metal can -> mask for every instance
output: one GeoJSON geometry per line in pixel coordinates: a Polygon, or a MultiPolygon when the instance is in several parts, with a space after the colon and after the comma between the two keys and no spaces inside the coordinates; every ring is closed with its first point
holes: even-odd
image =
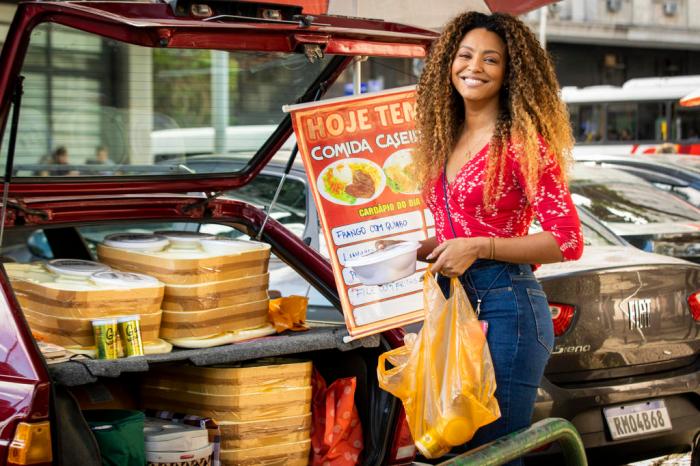
{"type": "Polygon", "coordinates": [[[107,318],[92,321],[93,330],[96,350],[96,355],[97,359],[117,359],[118,355],[117,338],[117,319],[107,318]]]}
{"type": "Polygon", "coordinates": [[[117,324],[120,338],[125,357],[144,355],[143,345],[140,328],[140,316],[136,315],[126,316],[117,318],[117,324]]]}

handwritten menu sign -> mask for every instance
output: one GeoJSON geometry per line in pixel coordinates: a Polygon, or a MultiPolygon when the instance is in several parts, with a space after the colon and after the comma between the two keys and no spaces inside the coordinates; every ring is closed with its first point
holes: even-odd
{"type": "Polygon", "coordinates": [[[416,273],[406,278],[381,285],[363,285],[346,262],[375,250],[375,242],[380,239],[389,239],[417,241],[435,233],[433,220],[422,199],[412,156],[417,137],[414,125],[415,113],[415,87],[407,87],[378,93],[366,94],[286,107],[290,111],[299,148],[319,213],[346,322],[351,338],[357,338],[422,320],[422,277],[426,264],[419,262],[416,273]]]}

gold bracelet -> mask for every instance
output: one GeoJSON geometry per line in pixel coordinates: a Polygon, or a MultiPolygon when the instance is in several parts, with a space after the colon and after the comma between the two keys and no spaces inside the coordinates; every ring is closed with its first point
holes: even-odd
{"type": "Polygon", "coordinates": [[[494,260],[495,258],[495,238],[493,237],[489,237],[490,243],[490,251],[489,258],[490,260],[494,260]]]}

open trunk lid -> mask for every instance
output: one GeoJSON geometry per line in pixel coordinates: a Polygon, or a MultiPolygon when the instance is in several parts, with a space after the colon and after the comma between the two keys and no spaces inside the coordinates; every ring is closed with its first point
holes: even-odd
{"type": "Polygon", "coordinates": [[[108,194],[219,192],[247,184],[282,147],[292,132],[290,120],[281,110],[283,105],[320,99],[355,57],[378,56],[383,60],[423,58],[436,32],[377,20],[306,14],[302,4],[308,3],[316,14],[324,10],[323,2],[234,2],[208,1],[198,2],[169,2],[21,2],[0,56],[0,128],[4,128],[0,152],[3,164],[7,167],[13,110],[21,100],[11,175],[10,198],[64,196],[103,193],[108,194]],[[186,165],[190,157],[204,154],[245,160],[244,168],[234,173],[215,167],[196,172],[186,165]]]}

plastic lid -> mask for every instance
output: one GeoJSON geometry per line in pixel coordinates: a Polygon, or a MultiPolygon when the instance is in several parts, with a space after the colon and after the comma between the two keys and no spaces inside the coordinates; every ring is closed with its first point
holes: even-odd
{"type": "Polygon", "coordinates": [[[227,239],[211,238],[209,239],[202,239],[200,243],[205,251],[216,253],[232,253],[269,247],[269,245],[265,243],[245,240],[227,239]]]}
{"type": "Polygon", "coordinates": [[[145,251],[160,251],[170,244],[169,243],[168,239],[162,236],[150,234],[134,233],[119,233],[108,235],[103,242],[106,246],[123,249],[145,251]]]}
{"type": "Polygon", "coordinates": [[[117,323],[117,320],[114,318],[108,318],[104,319],[92,320],[92,325],[95,327],[105,325],[113,325],[117,323]]]}
{"type": "Polygon", "coordinates": [[[446,443],[452,446],[461,445],[468,441],[473,430],[472,422],[466,417],[460,416],[456,416],[446,420],[442,430],[442,437],[446,443]]]}
{"type": "Polygon", "coordinates": [[[121,316],[117,318],[117,323],[123,323],[133,321],[139,321],[140,319],[140,315],[130,315],[128,316],[121,316]]]}
{"type": "Polygon", "coordinates": [[[155,278],[148,275],[126,272],[113,271],[112,270],[95,273],[91,275],[90,278],[96,284],[104,286],[110,286],[122,288],[134,288],[158,285],[160,282],[155,278]]]}
{"type": "Polygon", "coordinates": [[[199,244],[200,240],[205,239],[213,238],[214,235],[196,232],[179,231],[174,230],[170,231],[156,231],[155,235],[161,236],[169,240],[170,242],[183,245],[191,245],[193,246],[199,244]]]}
{"type": "Polygon", "coordinates": [[[358,267],[377,264],[410,252],[416,251],[421,247],[420,242],[408,241],[386,246],[385,248],[376,250],[359,257],[347,261],[345,265],[348,267],[358,267]]]}
{"type": "Polygon", "coordinates": [[[54,259],[46,263],[46,268],[53,273],[60,275],[67,275],[79,277],[88,277],[97,272],[103,272],[111,270],[109,266],[97,262],[77,259],[54,259]]]}

